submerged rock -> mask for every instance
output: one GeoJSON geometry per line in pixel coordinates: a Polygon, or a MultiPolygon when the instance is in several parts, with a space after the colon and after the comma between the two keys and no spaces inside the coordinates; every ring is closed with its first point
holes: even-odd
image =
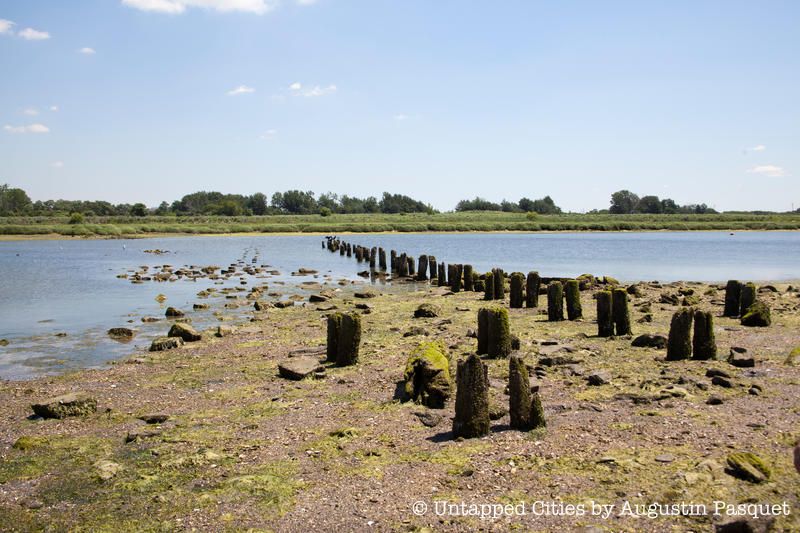
{"type": "Polygon", "coordinates": [[[129,328],[119,327],[109,329],[107,333],[110,338],[117,340],[130,340],[135,336],[136,332],[129,328]]]}
{"type": "Polygon", "coordinates": [[[177,337],[186,342],[194,342],[202,340],[202,335],[191,326],[184,323],[175,323],[170,329],[167,336],[170,337],[177,337]]]}
{"type": "Polygon", "coordinates": [[[43,418],[53,418],[60,419],[71,416],[85,416],[95,412],[97,407],[97,403],[95,399],[82,392],[76,392],[49,399],[31,406],[34,413],[43,418]]]}

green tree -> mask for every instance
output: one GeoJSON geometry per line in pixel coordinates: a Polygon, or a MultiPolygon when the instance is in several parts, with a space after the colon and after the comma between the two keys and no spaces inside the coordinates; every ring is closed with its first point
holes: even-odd
{"type": "Polygon", "coordinates": [[[615,214],[628,214],[633,212],[639,201],[639,197],[635,194],[627,190],[621,190],[612,194],[611,201],[610,213],[615,214]]]}
{"type": "Polygon", "coordinates": [[[659,214],[663,212],[663,204],[657,196],[650,195],[648,196],[643,196],[638,202],[636,206],[635,211],[639,213],[655,214],[659,214]]]}
{"type": "Polygon", "coordinates": [[[147,215],[148,213],[147,207],[142,203],[135,203],[131,208],[130,213],[132,216],[143,217],[147,215]]]}

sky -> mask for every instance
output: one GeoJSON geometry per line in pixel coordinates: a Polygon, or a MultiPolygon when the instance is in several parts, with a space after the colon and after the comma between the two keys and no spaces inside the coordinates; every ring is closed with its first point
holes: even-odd
{"type": "Polygon", "coordinates": [[[157,205],[201,189],[243,194],[301,189],[366,197],[387,191],[409,195],[448,211],[461,199],[479,196],[495,201],[551,196],[562,209],[577,212],[608,207],[611,193],[620,189],[672,198],[681,204],[705,203],[719,210],[756,209],[786,211],[800,204],[800,1],[674,0],[669,2],[537,0],[486,2],[407,0],[0,0],[0,182],[25,189],[34,200],[65,198],[157,205]]]}

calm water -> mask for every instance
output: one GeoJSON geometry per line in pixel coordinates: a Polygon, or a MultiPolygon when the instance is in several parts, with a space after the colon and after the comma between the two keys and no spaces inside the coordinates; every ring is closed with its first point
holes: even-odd
{"type": "MultiPolygon", "coordinates": [[[[284,294],[301,291],[297,284],[308,280],[334,283],[341,278],[357,280],[358,263],[323,250],[318,236],[250,236],[242,237],[183,237],[129,240],[41,241],[0,242],[0,339],[7,339],[10,345],[0,348],[0,378],[19,379],[76,368],[94,367],[148,346],[153,337],[164,334],[169,325],[164,321],[143,325],[141,316],[163,316],[165,305],[186,309],[198,301],[197,292],[212,285],[218,288],[240,286],[240,277],[233,277],[220,286],[209,280],[135,284],[115,276],[144,265],[201,266],[216,265],[224,267],[241,260],[247,264],[268,265],[281,273],[261,280],[246,275],[247,287],[263,282],[284,294]],[[126,325],[140,331],[131,344],[120,344],[105,337],[107,328],[126,325]],[[290,276],[300,266],[320,271],[319,278],[290,276]],[[155,248],[169,250],[169,254],[157,256],[143,252],[155,248]],[[168,298],[163,305],[155,300],[159,293],[168,298]]],[[[415,256],[425,252],[447,262],[472,264],[480,273],[498,265],[508,272],[538,270],[543,276],[610,275],[623,281],[646,280],[723,281],[730,278],[746,280],[800,280],[800,232],[744,232],[731,235],[727,232],[652,233],[347,235],[346,241],[404,251],[415,256]]],[[[221,309],[225,298],[210,299],[211,310],[189,313],[198,329],[220,323],[212,313],[221,309]]],[[[250,306],[224,312],[237,320],[246,321],[250,306]]]]}

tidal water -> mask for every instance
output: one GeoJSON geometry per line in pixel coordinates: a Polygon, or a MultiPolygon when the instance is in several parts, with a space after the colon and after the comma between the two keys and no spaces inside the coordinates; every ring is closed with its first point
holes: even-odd
{"type": "MultiPolygon", "coordinates": [[[[308,295],[299,284],[311,280],[337,287],[339,279],[362,280],[356,273],[365,266],[322,249],[320,236],[263,236],[227,237],[178,237],[125,240],[12,241],[0,242],[0,338],[9,342],[0,348],[0,379],[22,379],[80,368],[97,367],[138,350],[145,350],[154,337],[166,334],[167,322],[142,323],[142,316],[162,317],[167,305],[187,310],[198,330],[221,323],[213,313],[222,309],[225,299],[208,300],[211,310],[190,311],[199,291],[209,287],[249,287],[265,281],[284,298],[293,293],[308,295]],[[172,267],[217,265],[223,267],[240,261],[249,265],[268,265],[281,273],[262,279],[246,275],[234,276],[220,284],[208,279],[136,284],[117,277],[146,265],[152,268],[169,263],[172,267]],[[122,325],[139,331],[131,343],[120,343],[107,338],[107,329],[122,325]],[[291,276],[300,266],[320,271],[318,276],[291,276]],[[168,250],[163,256],[144,253],[147,249],[168,250]],[[158,294],[167,298],[162,304],[156,300],[158,294]]],[[[610,275],[622,281],[655,280],[723,281],[729,279],[775,281],[800,279],[800,232],[656,232],[638,233],[367,234],[342,236],[349,242],[407,252],[414,257],[427,252],[448,263],[470,263],[479,273],[499,266],[507,272],[537,270],[544,276],[610,275]]],[[[222,310],[233,322],[248,320],[249,306],[236,310],[222,310]]]]}

